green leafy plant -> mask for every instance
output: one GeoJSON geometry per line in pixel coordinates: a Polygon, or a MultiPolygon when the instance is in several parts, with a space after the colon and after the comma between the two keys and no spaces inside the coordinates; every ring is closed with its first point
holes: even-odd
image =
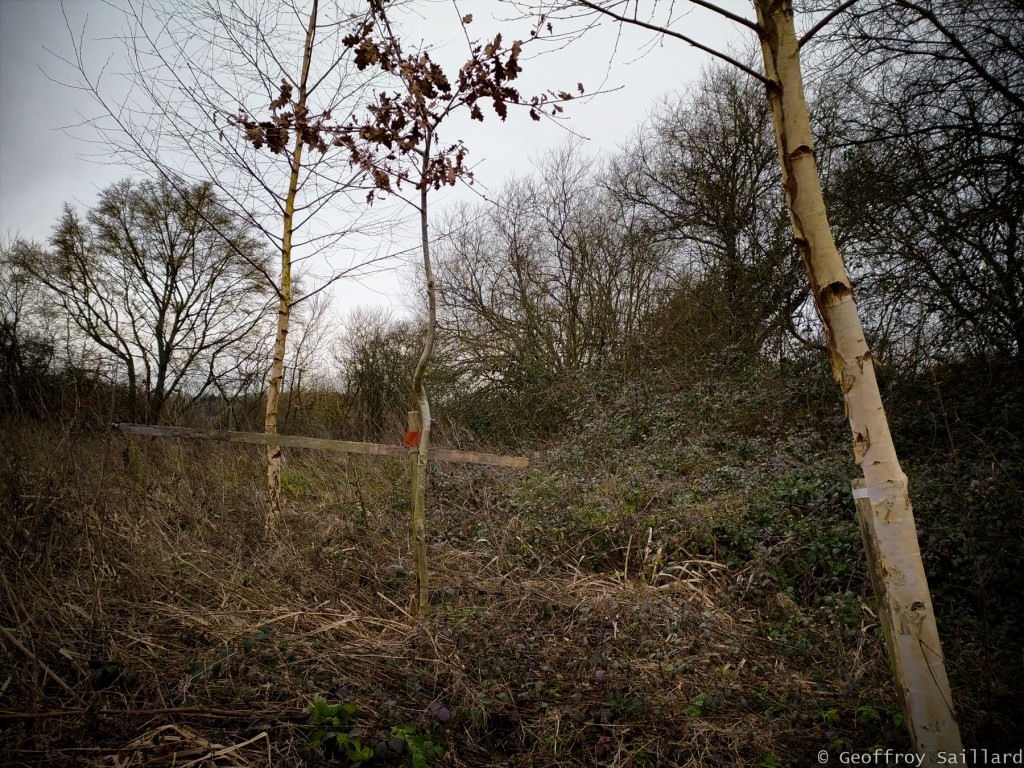
{"type": "Polygon", "coordinates": [[[856,721],[859,726],[870,731],[876,731],[881,727],[882,721],[882,716],[876,709],[870,706],[862,706],[857,709],[856,721]]]}
{"type": "Polygon", "coordinates": [[[757,691],[752,696],[753,701],[761,711],[769,711],[775,714],[783,713],[787,708],[786,700],[788,695],[784,692],[778,693],[765,684],[757,691]]]}
{"type": "Polygon", "coordinates": [[[346,761],[348,765],[357,766],[372,758],[374,754],[372,749],[360,741],[361,731],[357,728],[345,729],[356,715],[357,709],[355,703],[347,702],[339,704],[330,704],[323,697],[316,695],[310,710],[311,723],[318,728],[309,739],[310,746],[321,747],[327,760],[336,759],[346,761]]]}
{"type": "Polygon", "coordinates": [[[215,677],[221,672],[221,663],[219,662],[196,662],[190,665],[189,672],[189,682],[194,685],[206,678],[211,677],[215,677]]]}
{"type": "Polygon", "coordinates": [[[112,661],[108,662],[95,662],[90,665],[90,681],[94,690],[98,691],[112,688],[116,686],[125,691],[132,689],[138,681],[138,674],[125,668],[120,662],[112,661]]]}
{"type": "Polygon", "coordinates": [[[419,732],[414,725],[392,727],[392,734],[397,738],[405,742],[411,765],[415,768],[427,768],[434,762],[444,757],[446,753],[445,747],[435,736],[419,732]]]}
{"type": "Polygon", "coordinates": [[[686,715],[692,718],[699,718],[703,716],[705,708],[705,699],[704,695],[698,695],[684,711],[686,715]]]}
{"type": "Polygon", "coordinates": [[[605,699],[605,703],[613,710],[627,717],[636,716],[642,713],[644,709],[644,701],[640,698],[626,694],[618,695],[609,694],[605,699]]]}
{"type": "Polygon", "coordinates": [[[247,638],[243,643],[243,647],[246,652],[249,652],[253,650],[257,644],[273,638],[275,634],[273,630],[261,630],[251,637],[247,638]]]}

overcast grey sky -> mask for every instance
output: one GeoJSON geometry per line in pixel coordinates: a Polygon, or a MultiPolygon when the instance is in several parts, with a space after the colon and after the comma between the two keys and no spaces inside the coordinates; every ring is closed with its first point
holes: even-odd
{"type": "MultiPolygon", "coordinates": [[[[77,74],[55,56],[71,56],[71,33],[82,37],[88,65],[97,69],[107,62],[115,70],[122,49],[114,37],[123,25],[121,13],[102,0],[64,0],[63,9],[59,0],[0,0],[0,234],[45,240],[65,201],[84,208],[93,204],[99,190],[130,173],[127,168],[103,163],[96,148],[60,130],[98,113],[89,96],[54,81],[74,81],[77,74]]],[[[531,159],[575,135],[582,137],[588,151],[598,157],[625,143],[660,96],[690,84],[709,63],[708,56],[675,40],[657,41],[649,33],[627,30],[617,39],[618,29],[609,23],[566,48],[525,63],[519,89],[530,94],[547,88],[572,90],[579,81],[591,92],[600,89],[612,92],[567,105],[568,120],[559,125],[549,121],[534,123],[523,113],[513,113],[503,125],[491,116],[482,124],[463,119],[445,127],[445,140],[465,139],[480,191],[496,190],[512,173],[528,172],[531,159]]],[[[461,62],[465,45],[457,14],[474,13],[473,35],[483,38],[500,28],[499,18],[512,12],[494,0],[462,0],[455,9],[450,1],[426,0],[416,8],[420,17],[408,26],[437,48],[438,60],[461,62]]],[[[694,8],[676,28],[720,49],[748,46],[745,35],[714,14],[694,8]]],[[[340,286],[345,305],[394,305],[401,290],[396,271],[340,286]]],[[[438,194],[432,210],[440,211],[446,203],[475,196],[462,188],[438,194]]],[[[504,24],[506,39],[529,36],[527,22],[504,24]]],[[[722,5],[737,13],[752,14],[748,0],[723,0],[722,5]]]]}

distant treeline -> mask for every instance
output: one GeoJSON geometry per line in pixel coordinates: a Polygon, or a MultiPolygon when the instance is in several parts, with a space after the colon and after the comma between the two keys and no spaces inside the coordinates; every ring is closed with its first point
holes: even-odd
{"type": "MultiPolygon", "coordinates": [[[[689,91],[665,97],[615,156],[594,158],[572,143],[546,155],[483,203],[450,209],[434,225],[440,306],[438,349],[428,376],[444,429],[518,438],[557,433],[574,403],[610,381],[659,373],[692,380],[723,370],[823,359],[825,347],[786,217],[768,108],[761,86],[734,70],[711,68],[689,91]]],[[[1024,342],[1024,121],[1019,10],[993,2],[982,14],[950,5],[941,9],[947,38],[927,25],[897,41],[877,32],[900,9],[852,11],[815,50],[808,91],[814,110],[818,156],[837,242],[849,262],[872,347],[889,380],[923,374],[936,364],[1019,360],[1024,342]],[[950,47],[954,38],[971,42],[970,58],[950,47]]],[[[84,215],[66,206],[47,244],[8,239],[0,252],[0,409],[42,416],[86,405],[99,417],[257,429],[270,356],[274,275],[266,246],[244,216],[232,214],[208,184],[125,181],[108,188],[84,215]]],[[[281,429],[377,439],[400,432],[410,403],[409,382],[421,333],[417,319],[357,311],[341,333],[328,328],[326,298],[301,303],[287,370],[281,429]]]]}

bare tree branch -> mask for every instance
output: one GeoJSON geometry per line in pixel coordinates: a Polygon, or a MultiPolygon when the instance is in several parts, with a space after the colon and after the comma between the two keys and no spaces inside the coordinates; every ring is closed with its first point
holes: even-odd
{"type": "Polygon", "coordinates": [[[801,48],[814,37],[817,33],[831,22],[837,16],[861,0],[847,0],[828,13],[806,32],[800,39],[798,44],[801,48]]]}
{"type": "MultiPolygon", "coordinates": [[[[701,43],[692,38],[663,26],[641,20],[637,18],[623,15],[590,0],[573,0],[574,3],[621,22],[646,29],[661,34],[678,39],[723,61],[735,67],[768,86],[772,85],[765,76],[732,57],[722,52],[701,43]]],[[[757,29],[755,24],[752,29],[757,29]]]]}

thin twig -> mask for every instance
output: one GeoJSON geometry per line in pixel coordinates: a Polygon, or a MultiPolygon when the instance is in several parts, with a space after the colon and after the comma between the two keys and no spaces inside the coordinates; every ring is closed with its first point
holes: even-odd
{"type": "Polygon", "coordinates": [[[700,43],[693,39],[682,34],[661,26],[635,18],[631,18],[608,9],[588,0],[576,0],[579,4],[594,11],[614,19],[622,23],[630,24],[671,37],[682,40],[692,46],[728,63],[768,86],[772,83],[762,74],[731,57],[715,49],[700,43]]]}
{"type": "Polygon", "coordinates": [[[247,717],[272,718],[279,720],[304,720],[308,718],[307,710],[278,708],[263,710],[225,710],[200,707],[166,707],[162,708],[119,709],[70,709],[28,712],[0,711],[0,720],[49,719],[79,717],[88,713],[99,716],[128,717],[148,717],[162,715],[182,715],[192,717],[223,718],[228,719],[247,717]]]}
{"type": "Polygon", "coordinates": [[[800,39],[797,46],[801,48],[809,41],[823,28],[837,16],[860,0],[847,0],[827,14],[805,33],[800,39]]]}
{"type": "Polygon", "coordinates": [[[21,651],[31,660],[38,664],[45,674],[81,703],[85,703],[81,696],[48,666],[41,660],[30,650],[6,627],[0,626],[0,630],[17,649],[21,651]]]}
{"type": "Polygon", "coordinates": [[[182,764],[181,768],[190,768],[208,760],[212,760],[229,755],[261,739],[266,739],[268,746],[268,758],[269,756],[269,735],[264,731],[255,736],[239,744],[219,749],[202,756],[187,763],[182,764]]]}

